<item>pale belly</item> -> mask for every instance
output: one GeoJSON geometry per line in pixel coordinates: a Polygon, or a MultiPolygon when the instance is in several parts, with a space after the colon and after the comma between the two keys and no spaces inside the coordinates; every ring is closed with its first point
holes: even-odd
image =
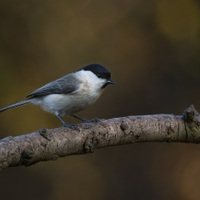
{"type": "Polygon", "coordinates": [[[100,94],[98,95],[84,96],[76,95],[72,95],[66,94],[68,95],[60,94],[52,94],[47,96],[46,96],[41,99],[33,99],[32,103],[36,105],[38,105],[42,107],[45,111],[55,114],[65,115],[69,115],[74,114],[86,108],[90,105],[92,104],[99,98],[100,94]]]}

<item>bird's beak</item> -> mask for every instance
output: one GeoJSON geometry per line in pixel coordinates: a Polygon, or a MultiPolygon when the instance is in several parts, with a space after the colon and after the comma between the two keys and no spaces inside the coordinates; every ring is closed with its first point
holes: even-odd
{"type": "Polygon", "coordinates": [[[115,84],[115,82],[113,80],[109,79],[108,81],[107,79],[107,84],[115,84]]]}
{"type": "Polygon", "coordinates": [[[103,90],[107,85],[111,84],[115,84],[115,82],[113,80],[109,79],[108,79],[104,85],[102,87],[103,90]]]}

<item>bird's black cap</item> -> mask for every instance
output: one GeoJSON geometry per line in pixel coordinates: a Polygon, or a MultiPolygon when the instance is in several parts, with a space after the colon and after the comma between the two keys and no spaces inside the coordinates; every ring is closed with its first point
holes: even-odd
{"type": "Polygon", "coordinates": [[[80,69],[81,71],[82,69],[86,71],[90,71],[94,73],[98,78],[102,78],[105,79],[110,80],[111,76],[111,73],[103,66],[99,64],[92,64],[88,65],[80,69]]]}

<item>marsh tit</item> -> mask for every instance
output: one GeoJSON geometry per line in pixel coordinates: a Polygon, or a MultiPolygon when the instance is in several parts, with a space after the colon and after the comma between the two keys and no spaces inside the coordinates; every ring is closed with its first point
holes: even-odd
{"type": "Polygon", "coordinates": [[[41,107],[46,111],[56,115],[60,119],[64,126],[72,128],[75,126],[71,125],[65,122],[61,116],[70,115],[84,121],[84,119],[75,115],[78,112],[86,108],[90,105],[94,103],[100,96],[104,90],[106,86],[110,84],[115,84],[111,79],[111,74],[106,68],[99,64],[91,64],[84,67],[72,73],[65,75],[65,76],[53,81],[34,91],[26,97],[26,99],[9,105],[0,109],[0,112],[28,104],[32,104],[37,105],[41,107]]]}

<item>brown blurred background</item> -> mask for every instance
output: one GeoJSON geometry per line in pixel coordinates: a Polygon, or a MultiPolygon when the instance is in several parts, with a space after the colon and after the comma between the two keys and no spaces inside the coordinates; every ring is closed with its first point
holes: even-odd
{"type": "MultiPolygon", "coordinates": [[[[168,113],[181,114],[186,107],[193,103],[200,111],[200,3],[196,0],[154,0],[150,1],[140,0],[125,0],[97,1],[87,0],[81,1],[59,0],[55,1],[49,0],[0,0],[0,107],[21,99],[34,90],[48,82],[75,70],[87,64],[98,63],[105,65],[112,73],[112,78],[116,81],[116,85],[108,87],[104,94],[96,104],[85,111],[81,112],[80,116],[87,118],[108,118],[135,115],[168,113]]],[[[23,167],[11,168],[0,172],[0,199],[58,200],[65,199],[99,200],[122,199],[180,199],[187,200],[200,199],[199,185],[200,181],[200,146],[193,144],[172,144],[146,143],[114,147],[98,150],[94,154],[62,158],[53,162],[43,162],[30,167],[23,167]]],[[[14,136],[45,128],[54,128],[62,125],[54,115],[43,112],[39,107],[28,106],[0,114],[0,137],[14,136]]],[[[77,123],[76,120],[66,117],[67,122],[77,123]]]]}

